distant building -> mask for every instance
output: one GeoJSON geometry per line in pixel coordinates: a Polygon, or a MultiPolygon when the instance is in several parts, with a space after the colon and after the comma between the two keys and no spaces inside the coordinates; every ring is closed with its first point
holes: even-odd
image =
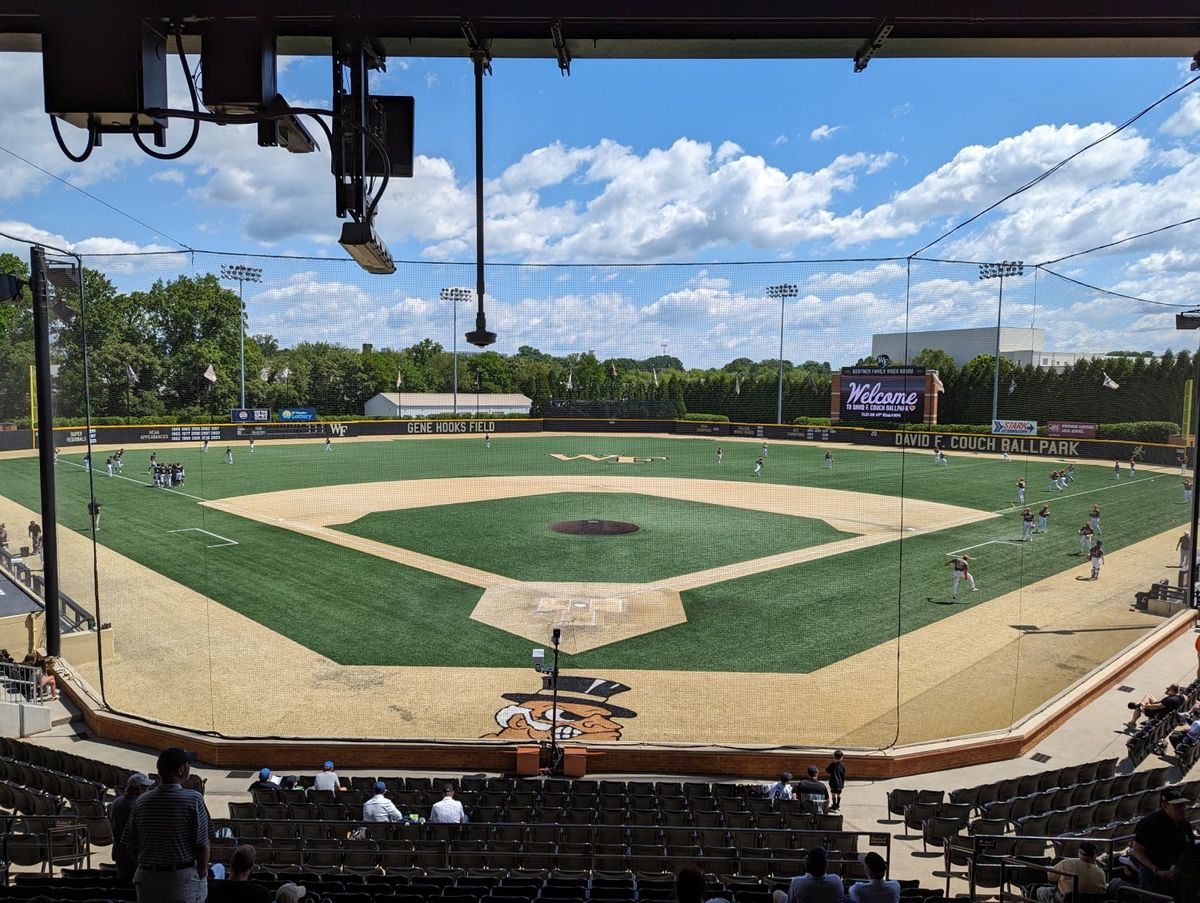
{"type": "MultiPolygon", "coordinates": [[[[387,392],[377,394],[364,404],[364,415],[377,417],[418,416],[453,412],[455,404],[454,393],[404,393],[387,392]]],[[[470,391],[459,391],[457,398],[457,411],[462,414],[474,414],[477,409],[480,413],[495,414],[528,414],[532,403],[531,399],[521,394],[504,394],[482,393],[478,395],[470,391]]]]}
{"type": "MultiPolygon", "coordinates": [[[[956,366],[961,367],[976,356],[996,354],[998,330],[994,327],[974,328],[877,334],[872,335],[872,355],[876,357],[884,353],[896,364],[910,363],[925,349],[940,349],[954,359],[956,366]]],[[[1050,369],[1060,369],[1071,366],[1078,361],[1106,357],[1103,353],[1064,351],[1046,351],[1045,346],[1045,329],[1002,327],[999,331],[999,354],[1015,364],[1050,369]]]]}

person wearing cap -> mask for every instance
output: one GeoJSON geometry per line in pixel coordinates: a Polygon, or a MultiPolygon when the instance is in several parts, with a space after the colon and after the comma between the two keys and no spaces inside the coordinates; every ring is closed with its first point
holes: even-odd
{"type": "MultiPolygon", "coordinates": [[[[119,840],[124,830],[135,801],[148,789],[155,784],[145,773],[135,772],[127,779],[123,795],[117,798],[110,806],[109,813],[113,837],[119,840]]],[[[119,878],[131,882],[137,864],[124,846],[119,842],[114,844],[112,854],[119,878]]]]}
{"type": "Polygon", "coordinates": [[[791,782],[793,777],[790,773],[784,772],[778,781],[765,787],[765,795],[768,799],[775,800],[790,800],[794,798],[791,782]]]}
{"type": "Polygon", "coordinates": [[[248,791],[252,792],[256,790],[277,790],[279,786],[276,782],[272,780],[272,772],[270,768],[264,767],[259,770],[257,779],[248,787],[248,791]]]}
{"type": "Polygon", "coordinates": [[[869,880],[865,882],[858,882],[851,886],[848,895],[852,903],[899,903],[901,887],[896,880],[886,880],[887,863],[879,853],[871,851],[862,855],[860,860],[866,868],[869,880]]]}
{"type": "Polygon", "coordinates": [[[1144,890],[1171,896],[1171,884],[1175,876],[1175,864],[1185,851],[1195,843],[1195,833],[1186,816],[1189,801],[1175,786],[1162,789],[1159,810],[1140,819],[1136,825],[1131,855],[1138,868],[1139,886],[1144,890]]]}
{"type": "Polygon", "coordinates": [[[794,788],[795,798],[801,801],[805,801],[814,805],[819,814],[824,814],[830,801],[829,791],[825,784],[820,781],[818,777],[819,772],[817,767],[809,765],[807,769],[807,777],[796,782],[794,788]]]}
{"type": "Polygon", "coordinates": [[[970,572],[970,556],[965,554],[960,557],[956,557],[945,563],[948,566],[953,568],[952,587],[952,598],[957,596],[959,580],[966,580],[972,592],[978,591],[973,576],[970,572]]]}
{"type": "Polygon", "coordinates": [[[1143,715],[1156,718],[1166,714],[1180,710],[1186,703],[1186,698],[1178,684],[1171,683],[1166,689],[1165,695],[1160,699],[1156,699],[1148,694],[1144,695],[1140,702],[1128,702],[1128,708],[1136,712],[1126,726],[1131,729],[1136,727],[1138,719],[1143,715]]]}
{"type": "Polygon", "coordinates": [[[826,849],[818,846],[809,850],[806,859],[806,873],[792,879],[787,892],[776,890],[772,896],[773,903],[842,903],[844,894],[843,884],[839,876],[826,874],[828,859],[826,849]]]}
{"type": "Polygon", "coordinates": [[[314,777],[313,789],[324,791],[328,790],[335,791],[344,791],[348,788],[344,787],[334,769],[334,763],[331,761],[325,761],[323,765],[323,770],[314,777]]]}
{"type": "Polygon", "coordinates": [[[231,858],[227,875],[224,879],[209,880],[207,903],[271,903],[271,895],[265,886],[249,881],[256,862],[256,851],[254,846],[243,844],[236,848],[231,858]]]}
{"type": "Polygon", "coordinates": [[[1098,847],[1090,841],[1085,841],[1079,845],[1076,857],[1066,857],[1053,866],[1054,870],[1062,874],[1058,875],[1056,884],[1043,884],[1031,888],[1031,895],[1040,903],[1061,903],[1069,895],[1076,893],[1080,895],[1104,894],[1106,890],[1106,876],[1104,870],[1096,862],[1098,847]]]}
{"type": "Polygon", "coordinates": [[[207,895],[207,878],[210,851],[211,821],[201,793],[182,787],[190,774],[190,764],[195,761],[196,754],[174,746],[163,751],[156,762],[160,785],[143,793],[133,806],[120,840],[138,865],[133,877],[138,903],[204,903],[207,895]]]}
{"type": "Polygon", "coordinates": [[[454,798],[454,788],[448,784],[443,787],[443,798],[432,806],[429,823],[464,823],[468,820],[462,803],[454,798]]]}
{"type": "Polygon", "coordinates": [[[284,884],[277,890],[275,900],[279,903],[299,903],[306,898],[306,887],[289,882],[284,884]]]}
{"type": "Polygon", "coordinates": [[[404,820],[404,816],[391,801],[386,797],[387,787],[383,781],[377,781],[374,786],[374,795],[363,803],[362,820],[368,822],[399,822],[404,820]]]}
{"type": "Polygon", "coordinates": [[[728,898],[717,896],[709,896],[707,889],[706,878],[701,870],[694,866],[684,866],[677,872],[674,882],[674,903],[729,903],[728,898]]]}

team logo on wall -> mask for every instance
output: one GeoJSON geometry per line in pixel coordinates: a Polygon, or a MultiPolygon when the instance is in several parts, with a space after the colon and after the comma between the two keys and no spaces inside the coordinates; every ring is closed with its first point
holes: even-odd
{"type": "Polygon", "coordinates": [[[668,460],[668,456],[643,456],[578,454],[572,455],[553,453],[551,457],[559,461],[568,462],[579,460],[583,460],[595,463],[620,464],[649,464],[656,460],[668,460]]]}
{"type": "Polygon", "coordinates": [[[498,731],[483,735],[482,739],[508,739],[549,741],[554,726],[557,741],[615,741],[621,739],[622,725],[617,721],[637,717],[635,711],[612,704],[609,698],[631,690],[629,686],[613,681],[590,677],[560,676],[558,682],[557,719],[552,711],[554,706],[551,677],[545,676],[541,690],[534,693],[504,693],[501,697],[511,702],[496,712],[494,718],[499,727],[498,731]]]}

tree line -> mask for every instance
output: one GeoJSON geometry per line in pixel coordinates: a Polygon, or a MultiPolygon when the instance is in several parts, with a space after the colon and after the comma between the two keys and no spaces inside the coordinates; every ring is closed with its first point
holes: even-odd
{"type": "MultiPolygon", "coordinates": [[[[121,292],[100,272],[84,268],[87,317],[82,316],[78,293],[52,291],[56,416],[81,418],[89,405],[93,418],[204,420],[225,417],[239,403],[239,297],[212,273],[157,281],[146,291],[121,292]]],[[[459,351],[458,392],[519,393],[530,397],[537,417],[551,398],[661,400],[673,403],[677,416],[704,412],[746,422],[775,421],[780,365],[777,359],[738,358],[718,368],[687,369],[680,358],[665,354],[644,359],[599,357],[591,351],[556,356],[522,345],[515,354],[459,351]]],[[[272,335],[245,336],[246,405],[274,409],[311,405],[323,416],[360,415],[367,400],[381,391],[440,392],[453,391],[453,354],[428,337],[406,348],[349,348],[326,341],[302,342],[284,349],[272,335]]],[[[1002,417],[1107,422],[1180,419],[1184,381],[1191,377],[1192,357],[1169,352],[1081,362],[1059,372],[1001,362],[1000,413],[1002,417]],[[1103,388],[1104,373],[1121,386],[1116,390],[1103,388]]],[[[938,370],[944,386],[939,419],[943,423],[985,423],[991,416],[993,357],[980,355],[959,369],[944,351],[926,350],[912,363],[938,370]]],[[[33,361],[32,315],[27,294],[16,306],[0,306],[0,371],[11,375],[0,383],[0,420],[19,421],[29,417],[28,367],[33,361]]],[[[831,369],[829,362],[783,360],[783,420],[829,417],[831,369]]],[[[0,272],[28,273],[23,260],[3,253],[0,272]]]]}

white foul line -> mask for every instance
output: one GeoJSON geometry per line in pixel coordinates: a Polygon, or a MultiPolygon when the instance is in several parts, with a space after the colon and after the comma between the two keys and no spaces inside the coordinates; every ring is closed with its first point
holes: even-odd
{"type": "Polygon", "coordinates": [[[237,541],[232,540],[201,528],[190,527],[166,531],[168,533],[197,532],[207,535],[216,539],[223,540],[219,543],[206,545],[206,548],[212,549],[232,545],[240,545],[237,541]]]}
{"type": "MultiPolygon", "coordinates": [[[[163,491],[183,496],[197,501],[202,503],[208,501],[207,499],[174,489],[169,488],[165,487],[154,487],[163,491]]],[[[153,484],[135,479],[131,477],[126,477],[121,474],[113,474],[112,478],[122,479],[140,486],[151,488],[153,484]]],[[[77,467],[86,471],[82,464],[78,464],[71,461],[63,460],[55,463],[61,463],[77,467]]],[[[105,479],[111,478],[105,474],[105,479]]]]}

